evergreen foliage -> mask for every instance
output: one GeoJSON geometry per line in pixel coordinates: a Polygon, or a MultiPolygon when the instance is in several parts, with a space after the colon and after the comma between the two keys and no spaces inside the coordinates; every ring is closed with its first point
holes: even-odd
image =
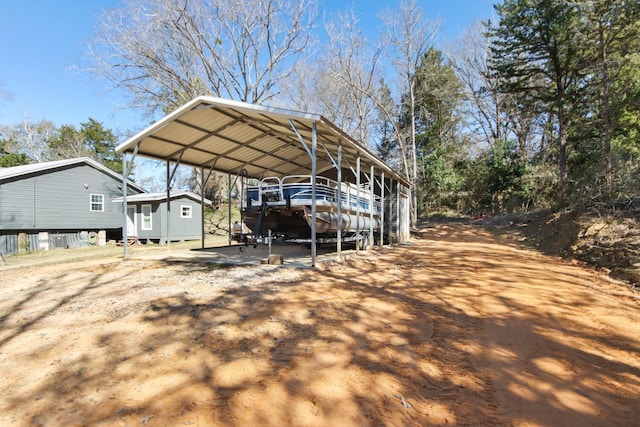
{"type": "Polygon", "coordinates": [[[13,152],[11,147],[16,143],[10,140],[0,140],[0,167],[8,167],[24,165],[30,163],[29,157],[24,153],[13,152]]]}

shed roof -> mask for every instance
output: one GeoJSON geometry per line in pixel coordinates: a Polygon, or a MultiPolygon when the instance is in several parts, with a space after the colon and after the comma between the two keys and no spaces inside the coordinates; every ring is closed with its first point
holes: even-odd
{"type": "MultiPolygon", "coordinates": [[[[144,193],[127,196],[127,203],[138,202],[167,201],[167,192],[156,192],[154,193],[144,193]]],[[[170,196],[172,200],[180,198],[188,198],[199,203],[201,202],[201,196],[189,191],[180,190],[176,191],[171,191],[170,196]]],[[[113,202],[122,203],[123,197],[118,197],[113,199],[113,202]]],[[[205,198],[204,201],[205,205],[213,205],[210,200],[205,198]]]]}
{"type": "Polygon", "coordinates": [[[194,99],[115,148],[118,152],[133,153],[138,146],[137,155],[198,167],[236,174],[244,169],[249,177],[260,178],[266,176],[307,175],[312,171],[310,155],[305,147],[311,147],[313,125],[315,125],[318,144],[316,173],[320,174],[334,167],[331,157],[336,158],[339,144],[342,145],[343,167],[351,166],[355,169],[356,158],[360,157],[362,170],[368,172],[370,166],[374,166],[377,176],[383,170],[386,176],[397,180],[408,186],[409,182],[376,156],[366,147],[352,138],[320,115],[244,103],[207,96],[202,96],[194,99]],[[301,143],[297,131],[306,144],[301,143]]]}

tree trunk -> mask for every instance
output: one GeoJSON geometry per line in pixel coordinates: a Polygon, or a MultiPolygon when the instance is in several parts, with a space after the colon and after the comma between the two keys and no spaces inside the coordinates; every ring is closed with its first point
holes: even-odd
{"type": "Polygon", "coordinates": [[[613,171],[611,153],[612,123],[609,99],[609,67],[607,53],[605,45],[603,24],[600,19],[598,22],[598,32],[599,52],[602,69],[602,110],[604,125],[604,148],[603,146],[606,170],[605,174],[606,180],[606,193],[607,197],[611,197],[613,182],[613,171]]]}
{"type": "Polygon", "coordinates": [[[557,105],[558,110],[557,114],[558,118],[559,146],[558,164],[559,176],[559,183],[558,206],[561,207],[566,207],[568,200],[568,171],[566,131],[565,115],[563,102],[565,101],[562,96],[557,105]]]}
{"type": "Polygon", "coordinates": [[[411,202],[411,227],[413,228],[417,226],[417,187],[418,183],[417,162],[416,128],[415,99],[415,77],[412,76],[410,86],[411,120],[411,132],[412,154],[412,187],[411,191],[412,195],[411,202]]]}

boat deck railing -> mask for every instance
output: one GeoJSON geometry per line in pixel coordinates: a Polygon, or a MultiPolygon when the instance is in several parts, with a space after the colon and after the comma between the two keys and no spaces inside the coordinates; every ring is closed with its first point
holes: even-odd
{"type": "MultiPolygon", "coordinates": [[[[261,206],[264,202],[285,204],[287,200],[293,205],[303,205],[312,200],[312,189],[311,176],[305,175],[290,175],[282,178],[276,177],[263,178],[258,185],[246,187],[243,199],[243,207],[252,206],[261,206]]],[[[369,184],[361,184],[359,191],[357,185],[350,183],[344,183],[340,184],[336,181],[325,177],[316,176],[316,202],[338,203],[338,186],[341,185],[341,199],[343,208],[355,210],[359,207],[363,213],[369,213],[370,208],[373,207],[373,213],[380,213],[382,208],[379,195],[373,195],[373,203],[369,184]]]]}

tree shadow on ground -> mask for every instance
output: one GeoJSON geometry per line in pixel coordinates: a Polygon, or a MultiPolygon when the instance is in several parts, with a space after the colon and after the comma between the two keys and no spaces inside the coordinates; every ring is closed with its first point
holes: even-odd
{"type": "MultiPolygon", "coordinates": [[[[288,280],[286,274],[253,269],[250,276],[214,289],[205,297],[188,293],[158,294],[136,303],[134,312],[123,313],[103,327],[96,326],[91,348],[62,361],[36,385],[13,397],[7,405],[12,411],[36,399],[39,403],[23,424],[47,424],[48,417],[67,425],[109,425],[119,423],[218,425],[516,425],[624,425],[640,419],[637,401],[640,396],[639,340],[593,320],[593,310],[617,306],[615,300],[605,299],[589,283],[589,273],[501,242],[491,235],[471,227],[442,225],[422,231],[413,244],[374,250],[342,263],[325,264],[288,280]],[[567,306],[566,290],[574,293],[567,306]]],[[[206,266],[170,264],[186,283],[192,274],[225,274],[229,271],[208,271],[206,266]]],[[[638,319],[638,306],[628,305],[630,320],[638,319]]],[[[160,276],[134,286],[156,286],[160,276]]],[[[55,318],[55,310],[44,314],[55,318]]]]}

